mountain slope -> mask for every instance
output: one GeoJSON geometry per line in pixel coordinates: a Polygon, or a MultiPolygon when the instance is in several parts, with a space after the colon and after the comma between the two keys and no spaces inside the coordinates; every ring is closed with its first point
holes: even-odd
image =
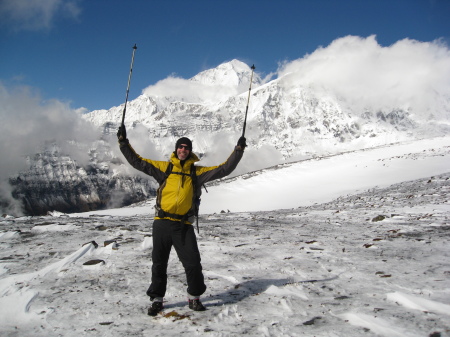
{"type": "Polygon", "coordinates": [[[30,165],[29,170],[21,173],[10,178],[14,198],[22,203],[24,213],[28,215],[44,215],[51,211],[57,211],[66,213],[87,211],[132,204],[154,195],[157,186],[155,181],[139,175],[131,175],[119,168],[120,160],[109,152],[109,146],[99,141],[89,154],[90,158],[88,165],[82,165],[55,146],[29,159],[30,165]]]}
{"type": "MultiPolygon", "coordinates": [[[[288,161],[326,156],[332,154],[384,145],[396,142],[446,135],[450,133],[450,96],[435,91],[434,104],[419,111],[416,105],[401,101],[397,104],[382,102],[365,106],[353,97],[346,96],[329,87],[300,79],[298,73],[281,72],[279,77],[265,83],[257,72],[253,78],[246,133],[248,146],[245,157],[232,175],[244,174],[288,161]]],[[[206,70],[188,80],[172,77],[163,80],[145,89],[139,97],[129,102],[125,121],[129,139],[138,153],[147,158],[166,160],[172,151],[177,138],[187,136],[193,140],[195,153],[202,159],[200,165],[217,165],[226,159],[242,132],[244,114],[246,108],[251,70],[249,66],[237,60],[232,60],[213,69],[206,70]]],[[[31,159],[30,169],[12,178],[13,191],[12,196],[24,203],[27,214],[45,214],[48,210],[71,211],[89,210],[140,201],[155,193],[155,181],[143,178],[129,168],[118,151],[115,134],[122,117],[123,105],[106,110],[93,111],[82,117],[97,126],[102,144],[83,144],[84,148],[93,147],[97,157],[105,158],[99,162],[92,155],[89,163],[77,163],[75,157],[69,153],[53,154],[42,162],[46,154],[31,159]],[[113,169],[104,170],[111,165],[113,169]]]]}
{"type": "MultiPolygon", "coordinates": [[[[396,106],[382,104],[367,107],[362,110],[347,97],[338,96],[332,89],[299,82],[290,74],[286,74],[281,77],[264,84],[257,74],[253,85],[247,125],[248,142],[254,150],[269,145],[274,147],[286,159],[307,155],[320,155],[386,144],[398,141],[443,135],[449,132],[450,104],[450,97],[439,97],[441,102],[441,111],[435,111],[432,119],[427,113],[415,111],[403,104],[396,106]]],[[[182,136],[189,136],[202,145],[197,150],[202,153],[213,152],[211,141],[215,134],[229,134],[235,137],[241,133],[246,104],[251,69],[241,62],[234,60],[201,73],[182,83],[161,83],[146,89],[142,95],[130,102],[127,108],[126,125],[131,130],[138,125],[144,125],[148,130],[148,138],[158,145],[165,144],[168,139],[172,140],[182,136]],[[181,96],[179,84],[187,91],[224,91],[219,99],[213,95],[214,100],[208,100],[209,96],[181,96]],[[191,82],[200,83],[200,87],[190,87],[191,82]]],[[[83,117],[100,127],[107,125],[117,129],[123,107],[119,106],[108,110],[92,111],[83,117]]]]}
{"type": "MultiPolygon", "coordinates": [[[[206,184],[207,192],[203,189],[199,214],[205,215],[226,212],[241,212],[274,211],[282,209],[293,209],[327,203],[336,199],[364,192],[370,194],[371,189],[388,187],[395,184],[427,178],[431,183],[434,176],[449,173],[450,153],[450,136],[422,140],[412,141],[328,156],[282,164],[230,178],[210,182],[206,184]]],[[[131,215],[151,214],[154,204],[154,199],[124,209],[87,212],[86,216],[95,214],[110,215],[124,214],[131,215]]],[[[247,161],[246,153],[241,161],[247,161]]],[[[416,201],[411,199],[411,205],[416,201]]]]}

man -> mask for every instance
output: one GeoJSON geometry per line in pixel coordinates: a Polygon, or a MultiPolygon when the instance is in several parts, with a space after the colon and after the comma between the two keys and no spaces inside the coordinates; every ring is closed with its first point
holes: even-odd
{"type": "Polygon", "coordinates": [[[122,125],[117,133],[121,151],[129,163],[135,168],[155,178],[159,185],[156,201],[152,235],[153,239],[151,284],[147,291],[152,303],[148,311],[148,315],[155,316],[163,309],[163,299],[166,293],[167,279],[167,269],[170,252],[173,245],[185,270],[188,285],[187,292],[189,309],[202,312],[205,308],[199,298],[206,290],[199,251],[194,230],[192,224],[195,213],[197,197],[201,194],[201,186],[209,181],[227,176],[235,169],[242,157],[246,144],[246,137],[240,137],[236,146],[229,158],[223,163],[217,166],[206,167],[193,165],[200,159],[192,152],[192,141],[185,137],[178,139],[169,161],[157,161],[143,158],[135,152],[129,143],[124,125],[122,125]]]}

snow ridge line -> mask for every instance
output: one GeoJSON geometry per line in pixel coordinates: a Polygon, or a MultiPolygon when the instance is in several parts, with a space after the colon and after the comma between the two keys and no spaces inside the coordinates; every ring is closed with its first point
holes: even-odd
{"type": "Polygon", "coordinates": [[[29,284],[32,280],[42,277],[51,272],[61,272],[67,266],[73,263],[83,256],[95,250],[94,243],[89,243],[65,258],[38,271],[34,272],[10,276],[0,280],[0,321],[2,325],[23,320],[31,320],[38,317],[36,313],[30,313],[31,302],[40,294],[32,290],[29,284]]]}

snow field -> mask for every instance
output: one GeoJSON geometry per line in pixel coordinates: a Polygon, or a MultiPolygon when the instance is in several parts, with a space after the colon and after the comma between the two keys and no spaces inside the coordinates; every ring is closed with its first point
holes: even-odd
{"type": "MultiPolygon", "coordinates": [[[[405,182],[400,174],[379,177],[366,190],[357,184],[352,187],[358,194],[343,189],[334,200],[327,195],[330,185],[316,187],[322,190],[321,202],[275,210],[265,209],[269,203],[259,203],[260,210],[255,212],[201,213],[198,239],[207,288],[202,300],[208,310],[204,312],[192,312],[187,308],[185,272],[173,250],[168,271],[169,280],[164,313],[153,318],[146,315],[149,302],[145,294],[151,278],[151,202],[136,207],[79,214],[16,218],[7,217],[0,221],[0,333],[6,336],[99,336],[177,336],[181,335],[236,336],[415,336],[450,337],[450,249],[449,245],[450,187],[450,173],[437,174],[448,157],[448,146],[437,147],[435,142],[432,148],[405,151],[400,157],[414,157],[424,166],[409,166],[420,179],[405,182]]],[[[381,157],[379,163],[390,165],[400,154],[391,152],[381,157]]],[[[261,187],[265,198],[278,199],[280,195],[261,187]]],[[[237,178],[222,185],[223,191],[241,178],[237,178]]],[[[231,199],[237,206],[247,199],[235,198],[231,199]]],[[[264,199],[255,194],[255,204],[264,199]]],[[[257,190],[250,177],[248,186],[257,190]]],[[[298,201],[304,200],[300,190],[298,201]]],[[[359,167],[361,161],[352,164],[359,167]]]]}
{"type": "Polygon", "coordinates": [[[327,157],[323,157],[279,166],[234,178],[228,179],[219,185],[208,186],[208,193],[203,193],[201,209],[202,213],[216,213],[229,210],[233,212],[239,212],[283,209],[310,205],[327,202],[344,195],[358,193],[375,186],[385,187],[398,182],[418,179],[448,172],[450,160],[450,137],[439,137],[389,146],[350,152],[327,157]]]}
{"type": "Polygon", "coordinates": [[[336,200],[330,203],[288,210],[251,213],[230,213],[201,216],[199,242],[208,289],[203,298],[207,311],[203,313],[192,312],[186,306],[184,270],[173,251],[169,266],[169,281],[164,314],[153,319],[145,314],[149,303],[145,295],[150,276],[149,218],[141,217],[95,216],[77,219],[77,227],[64,225],[74,223],[74,218],[58,217],[59,226],[67,228],[41,230],[47,218],[2,223],[11,233],[20,225],[21,233],[0,241],[3,256],[11,257],[0,280],[2,308],[8,307],[11,314],[1,316],[2,331],[11,335],[98,335],[173,336],[183,334],[194,335],[229,336],[246,334],[252,336],[426,336],[437,331],[448,337],[450,293],[448,255],[448,201],[446,193],[450,176],[443,176],[394,186],[336,200]],[[84,267],[85,262],[101,258],[106,263],[84,267]],[[383,221],[371,221],[380,215],[386,216],[383,221]],[[97,249],[90,241],[98,242],[97,249]],[[104,242],[115,241],[105,247],[104,242]]]}

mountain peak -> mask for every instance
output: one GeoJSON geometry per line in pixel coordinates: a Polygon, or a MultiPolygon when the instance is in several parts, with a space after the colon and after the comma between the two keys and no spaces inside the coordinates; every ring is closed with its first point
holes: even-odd
{"type": "Polygon", "coordinates": [[[215,68],[209,69],[199,73],[195,76],[190,79],[192,81],[199,82],[203,84],[212,85],[220,84],[226,86],[238,87],[244,84],[248,84],[250,80],[251,73],[251,69],[248,65],[243,62],[236,59],[221,64],[215,68]]]}
{"type": "Polygon", "coordinates": [[[231,60],[231,61],[220,64],[217,68],[222,69],[231,69],[237,72],[251,72],[251,68],[245,63],[236,59],[231,60]]]}

